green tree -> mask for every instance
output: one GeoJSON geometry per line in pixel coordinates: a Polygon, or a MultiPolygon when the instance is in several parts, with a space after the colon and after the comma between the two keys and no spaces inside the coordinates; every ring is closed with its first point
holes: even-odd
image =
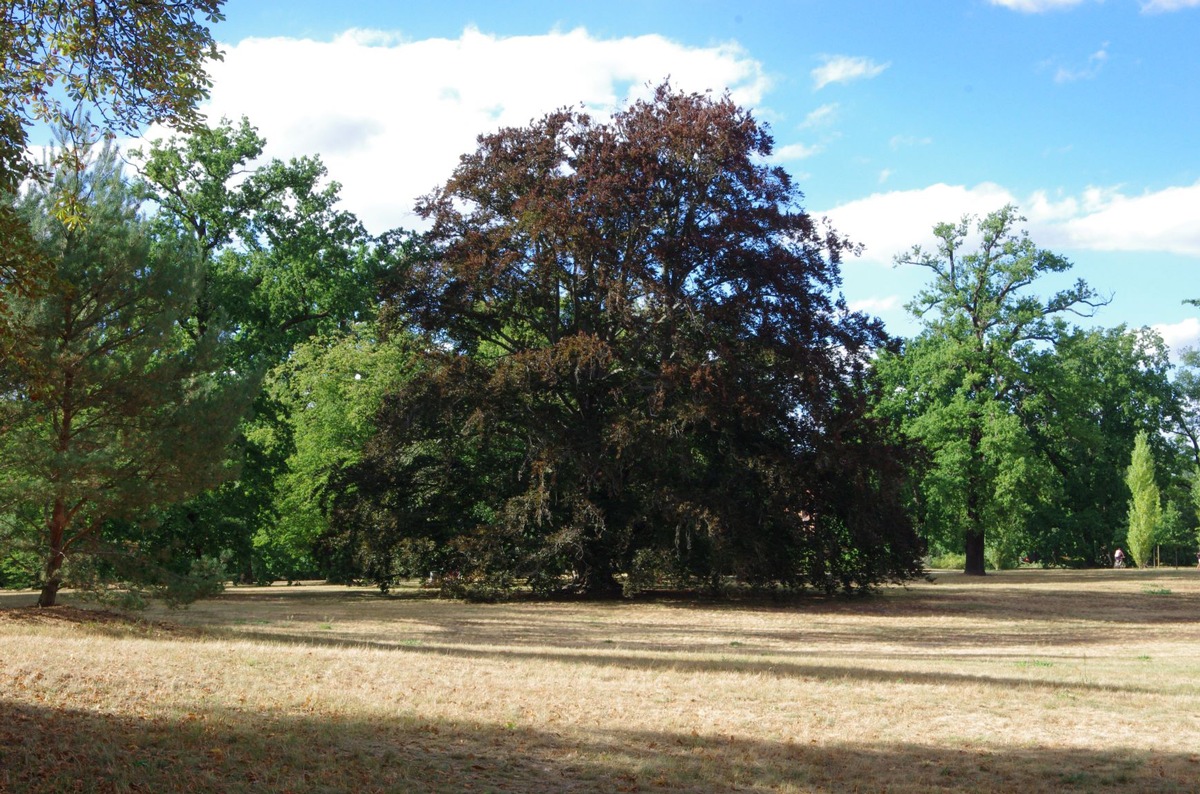
{"type": "Polygon", "coordinates": [[[897,454],[880,422],[866,419],[868,361],[886,340],[877,322],[847,310],[838,292],[838,261],[848,245],[798,207],[799,194],[784,170],[762,164],[773,148],[769,134],[727,98],[680,94],[665,86],[603,123],[573,110],[554,112],[527,127],[482,136],[445,185],[418,207],[431,224],[428,258],[417,262],[393,296],[400,319],[423,328],[433,341],[412,379],[383,402],[376,435],[339,480],[338,525],[358,534],[364,548],[383,561],[403,543],[429,541],[455,553],[460,572],[529,577],[540,588],[563,586],[592,595],[620,592],[616,578],[641,551],[665,552],[682,571],[710,586],[730,575],[748,583],[847,589],[910,576],[918,570],[918,544],[900,507],[897,454]]]}
{"type": "MultiPolygon", "coordinates": [[[[1190,487],[1191,504],[1194,512],[1198,520],[1193,531],[1193,541],[1196,546],[1200,546],[1200,469],[1193,471],[1190,487]]],[[[1200,557],[1198,557],[1198,565],[1200,565],[1200,557]]]]}
{"type": "Polygon", "coordinates": [[[268,527],[259,527],[254,536],[255,551],[270,563],[271,568],[291,577],[316,570],[312,555],[317,540],[330,529],[321,503],[330,473],[359,460],[363,447],[375,429],[374,420],[386,394],[400,387],[411,371],[416,353],[409,335],[380,338],[372,324],[361,323],[344,333],[318,337],[297,346],[291,356],[268,375],[267,389],[283,408],[293,445],[284,470],[276,480],[274,502],[277,519],[268,527]]]}
{"type": "MultiPolygon", "coordinates": [[[[187,129],[201,119],[195,108],[210,87],[204,62],[221,58],[207,26],[220,20],[223,0],[148,3],[135,0],[12,0],[0,5],[0,303],[0,392],[9,389],[15,374],[9,370],[30,341],[16,338],[25,329],[5,312],[12,300],[30,299],[51,280],[55,266],[41,255],[41,248],[10,199],[23,179],[38,170],[26,154],[30,125],[41,122],[55,129],[78,129],[82,143],[91,138],[96,129],[86,121],[88,108],[98,112],[107,131],[133,133],[149,122],[163,122],[187,129]]],[[[52,210],[60,218],[76,224],[81,218],[81,197],[60,190],[52,210]]],[[[59,148],[55,163],[76,172],[83,169],[83,149],[79,145],[59,148]]]]}
{"type": "Polygon", "coordinates": [[[262,155],[266,142],[244,117],[236,126],[227,120],[184,136],[154,141],[147,151],[135,150],[129,154],[141,174],[140,194],[159,207],[154,219],[162,239],[173,239],[200,262],[203,289],[183,327],[194,337],[205,334],[210,323],[227,322],[240,364],[271,367],[283,360],[296,345],[318,334],[348,329],[372,305],[380,261],[403,244],[403,236],[387,235],[372,241],[353,214],[339,208],[340,184],[327,180],[327,169],[316,156],[253,165],[262,155]]]}
{"type": "Polygon", "coordinates": [[[1112,552],[1113,544],[1124,535],[1127,518],[1127,498],[1123,477],[1138,431],[1148,432],[1157,456],[1164,460],[1179,456],[1162,431],[1172,428],[1176,400],[1167,350],[1161,339],[1147,329],[1131,330],[1121,328],[1074,330],[1060,337],[1054,347],[1029,349],[1021,358],[1022,381],[1012,393],[1012,406],[1031,442],[1033,452],[1048,464],[1043,486],[1049,496],[1037,503],[1029,521],[1029,549],[1042,559],[1076,565],[1097,565],[1112,552]]]}
{"type": "Polygon", "coordinates": [[[1034,506],[1052,497],[1044,489],[1046,463],[1032,454],[1033,443],[1012,406],[1016,389],[1031,387],[1021,358],[1039,346],[1054,347],[1067,331],[1062,313],[1086,314],[1102,303],[1083,280],[1045,300],[1027,292],[1040,277],[1069,270],[1068,260],[1038,247],[1018,226],[1024,220],[1011,205],[979,219],[935,226],[936,250],[917,248],[896,258],[897,265],[913,265],[931,270],[932,280],[909,305],[910,311],[924,322],[922,333],[907,345],[902,357],[881,361],[880,367],[891,396],[888,411],[904,420],[907,432],[926,446],[934,464],[921,483],[921,521],[928,536],[965,549],[967,574],[984,574],[988,530],[1005,542],[994,547],[1001,561],[1010,560],[1034,506]],[[975,250],[967,248],[972,231],[979,238],[975,250]]]}
{"type": "Polygon", "coordinates": [[[7,424],[0,447],[0,515],[35,519],[22,534],[34,538],[44,566],[41,606],[54,605],[66,562],[93,556],[119,568],[125,548],[105,543],[104,531],[110,521],[138,518],[147,508],[186,498],[228,476],[224,455],[253,384],[231,372],[218,327],[186,344],[177,325],[195,300],[199,274],[194,263],[168,246],[155,245],[121,176],[115,150],[106,146],[84,172],[60,169],[51,185],[31,191],[18,208],[55,272],[32,298],[6,292],[3,308],[18,330],[11,385],[1,399],[7,424]],[[81,197],[88,218],[84,226],[66,227],[53,216],[53,206],[63,192],[81,197]]]}
{"type": "Polygon", "coordinates": [[[1155,465],[1147,433],[1141,431],[1136,439],[1129,466],[1126,472],[1126,483],[1130,493],[1126,542],[1130,553],[1138,567],[1147,567],[1152,564],[1154,548],[1157,541],[1157,533],[1162,515],[1160,492],[1155,480],[1155,465]]]}
{"type": "MultiPolygon", "coordinates": [[[[217,125],[152,143],[146,150],[130,153],[141,175],[139,191],[159,209],[152,219],[160,235],[195,258],[203,276],[195,304],[180,326],[191,338],[202,336],[213,323],[225,326],[236,369],[265,373],[287,361],[296,347],[317,336],[335,336],[372,317],[377,274],[408,249],[402,232],[370,238],[355,217],[338,206],[340,185],[328,180],[325,167],[316,156],[260,163],[266,142],[244,117],[236,125],[224,119],[217,125]]],[[[270,535],[282,526],[276,493],[294,450],[288,404],[266,390],[257,396],[252,412],[240,426],[239,477],[165,514],[162,541],[178,535],[193,538],[197,552],[230,551],[243,581],[262,581],[294,571],[273,569],[270,535]]]]}
{"type": "Polygon", "coordinates": [[[1174,499],[1165,499],[1160,521],[1155,533],[1156,545],[1158,549],[1159,562],[1169,562],[1178,568],[1181,559],[1190,563],[1196,552],[1195,530],[1185,518],[1186,513],[1174,499]]]}
{"type": "Polygon", "coordinates": [[[1174,383],[1177,401],[1174,406],[1175,430],[1182,444],[1191,458],[1189,469],[1200,467],[1200,350],[1189,349],[1181,351],[1179,365],[1176,369],[1174,383]]]}
{"type": "Polygon", "coordinates": [[[140,2],[136,0],[10,0],[0,11],[0,188],[11,189],[29,169],[24,153],[30,123],[43,122],[54,128],[79,126],[81,107],[91,107],[100,112],[105,129],[132,134],[149,122],[163,122],[179,127],[195,126],[201,118],[195,108],[211,86],[205,71],[206,61],[221,59],[208,27],[221,20],[222,0],[191,0],[187,2],[140,2]]]}

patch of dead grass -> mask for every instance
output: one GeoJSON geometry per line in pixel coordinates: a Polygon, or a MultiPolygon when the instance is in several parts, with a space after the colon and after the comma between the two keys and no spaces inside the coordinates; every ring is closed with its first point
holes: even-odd
{"type": "Polygon", "coordinates": [[[183,612],[151,614],[135,620],[77,609],[44,619],[32,610],[0,610],[0,790],[136,790],[449,791],[1192,791],[1200,774],[1200,575],[1195,571],[1018,571],[977,579],[952,574],[866,599],[701,604],[668,599],[620,604],[554,603],[467,604],[319,586],[240,588],[183,612]]]}

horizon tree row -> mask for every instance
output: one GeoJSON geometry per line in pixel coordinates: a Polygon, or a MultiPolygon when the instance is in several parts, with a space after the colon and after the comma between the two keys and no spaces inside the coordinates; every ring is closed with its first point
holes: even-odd
{"type": "Polygon", "coordinates": [[[345,210],[318,157],[262,162],[264,142],[247,120],[222,122],[128,153],[129,176],[110,147],[47,164],[55,179],[11,198],[7,211],[26,230],[6,255],[37,258],[21,280],[0,278],[0,586],[37,583],[49,605],[60,585],[136,584],[184,598],[225,577],[252,583],[317,575],[389,585],[398,577],[442,573],[450,592],[493,596],[522,582],[536,590],[604,596],[658,585],[716,592],[726,584],[853,591],[920,575],[924,552],[964,551],[972,573],[1030,556],[1052,564],[1097,565],[1125,539],[1130,491],[1124,479],[1139,431],[1148,439],[1162,500],[1157,542],[1190,557],[1200,394],[1196,354],[1186,355],[1175,379],[1162,342],[1147,331],[1071,328],[1061,317],[1104,304],[1083,281],[1044,300],[1030,293],[1040,275],[1065,272],[1067,260],[1032,245],[1014,208],[937,229],[938,250],[904,256],[934,277],[910,307],[925,320],[924,332],[907,341],[889,338],[878,320],[849,310],[840,294],[840,265],[855,248],[805,213],[787,172],[769,165],[768,131],[726,97],[676,93],[667,83],[606,121],[570,109],[482,137],[442,187],[419,203],[429,230],[371,235],[345,210]],[[62,196],[73,198],[75,221],[61,218],[62,196]]]}

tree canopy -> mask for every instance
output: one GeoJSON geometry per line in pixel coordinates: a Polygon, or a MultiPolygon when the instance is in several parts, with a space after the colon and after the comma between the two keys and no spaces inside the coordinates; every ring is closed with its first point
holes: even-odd
{"type": "Polygon", "coordinates": [[[184,339],[177,324],[190,311],[200,281],[196,263],[171,246],[155,246],[111,147],[106,147],[83,173],[60,169],[52,183],[27,194],[18,208],[53,272],[31,298],[11,291],[0,296],[15,331],[0,407],[5,431],[0,446],[0,518],[26,523],[8,535],[34,544],[45,562],[41,606],[53,606],[65,562],[99,555],[116,566],[124,550],[104,543],[103,532],[110,521],[137,518],[149,508],[182,500],[227,477],[225,452],[237,422],[247,406],[254,381],[231,370],[219,326],[192,341],[184,339]],[[52,207],[62,191],[82,197],[88,223],[71,229],[53,217],[52,207]]]}
{"type": "Polygon", "coordinates": [[[342,471],[334,506],[345,536],[329,539],[376,562],[376,577],[387,579],[398,550],[432,546],[461,575],[526,576],[538,586],[608,594],[641,551],[665,552],[680,574],[711,584],[729,575],[743,581],[847,589],[911,575],[919,569],[919,546],[900,505],[893,449],[883,426],[866,418],[868,357],[887,341],[878,322],[848,310],[839,295],[839,261],[850,245],[801,210],[798,192],[784,170],[763,164],[773,147],[769,133],[727,97],[677,93],[667,85],[604,122],[570,109],[552,113],[528,126],[482,136],[445,185],[418,206],[432,227],[423,240],[428,253],[395,281],[393,326],[417,328],[430,339],[417,372],[385,402],[362,459],[342,471]]]}
{"type": "MultiPolygon", "coordinates": [[[[261,160],[266,142],[244,117],[237,124],[224,120],[186,135],[159,140],[129,155],[139,172],[137,191],[157,208],[151,220],[158,239],[193,258],[201,276],[194,302],[179,326],[188,338],[199,339],[215,324],[224,327],[234,367],[278,379],[289,377],[286,362],[310,339],[335,337],[374,317],[375,281],[388,262],[406,252],[406,235],[396,233],[372,239],[353,215],[340,207],[339,184],[330,180],[319,157],[261,160]]],[[[256,396],[252,411],[241,424],[237,478],[167,512],[162,519],[168,535],[189,537],[196,548],[229,551],[243,581],[294,575],[303,558],[290,541],[283,541],[294,521],[281,519],[280,511],[296,501],[279,491],[278,483],[290,474],[289,461],[295,451],[294,423],[304,420],[286,385],[278,382],[256,396]]]]}
{"type": "Polygon", "coordinates": [[[93,108],[101,114],[103,128],[121,133],[133,133],[148,122],[165,122],[181,128],[195,127],[201,118],[195,108],[211,86],[205,70],[206,61],[221,58],[208,26],[221,20],[222,0],[190,0],[186,2],[142,2],[138,0],[13,0],[3,5],[0,23],[0,188],[13,189],[16,179],[28,172],[24,156],[28,125],[37,120],[55,128],[80,126],[82,109],[93,108]]]}
{"type": "MultiPolygon", "coordinates": [[[[1186,506],[1200,481],[1200,355],[1185,352],[1177,369],[1151,329],[1069,327],[1106,302],[1083,280],[1045,296],[1038,289],[1070,270],[1068,260],[1031,242],[1014,207],[935,228],[936,246],[897,257],[897,264],[926,268],[931,280],[909,306],[923,327],[911,340],[890,339],[878,320],[849,309],[840,293],[842,262],[856,247],[806,212],[791,177],[773,164],[770,132],[726,95],[677,93],[668,83],[604,120],[573,108],[482,136],[444,184],[417,204],[429,229],[372,235],[344,208],[319,156],[265,160],[265,142],[248,120],[200,126],[193,107],[204,80],[193,51],[220,4],[29,3],[4,11],[21,26],[0,36],[15,71],[3,77],[44,104],[0,112],[19,138],[33,118],[66,118],[71,155],[48,157],[42,176],[0,204],[0,583],[38,581],[46,605],[90,570],[151,577],[220,555],[229,575],[246,582],[317,575],[389,586],[399,576],[435,576],[453,593],[487,596],[523,583],[539,593],[611,594],[667,586],[714,592],[730,586],[854,591],[920,574],[924,552],[964,551],[967,573],[1016,564],[1022,555],[1054,564],[1099,565],[1117,544],[1149,538],[1191,558],[1186,506]],[[88,43],[88,28],[52,15],[82,9],[103,25],[184,26],[177,95],[151,101],[157,66],[136,81],[140,44],[88,43]],[[66,112],[66,101],[106,104],[115,125],[168,116],[187,130],[127,153],[136,175],[123,174],[111,145],[91,157],[97,129],[66,112]],[[1161,509],[1131,529],[1128,497],[1149,482],[1161,509]],[[1128,461],[1158,463],[1134,483],[1128,461]]],[[[23,172],[14,159],[4,176],[10,189],[23,172]]]]}
{"type": "MultiPolygon", "coordinates": [[[[37,122],[64,133],[71,143],[56,150],[55,157],[67,169],[81,171],[85,167],[84,153],[98,132],[135,134],[147,122],[164,122],[185,130],[196,127],[201,119],[196,107],[209,88],[205,62],[221,58],[207,26],[220,20],[223,0],[191,0],[187,2],[140,2],[136,0],[11,0],[0,6],[0,241],[0,292],[28,297],[54,267],[44,259],[28,228],[8,199],[25,178],[39,171],[27,154],[29,128],[37,122]],[[99,113],[99,125],[91,123],[91,111],[99,113]]],[[[83,198],[62,192],[51,209],[58,218],[73,225],[82,221],[83,198]]],[[[18,331],[0,311],[0,362],[14,354],[11,341],[18,331]]]]}
{"type": "Polygon", "coordinates": [[[1087,314],[1105,302],[1083,280],[1045,299],[1029,291],[1040,277],[1069,270],[1067,259],[1039,247],[1018,226],[1024,220],[1011,205],[979,219],[964,218],[960,223],[935,226],[936,250],[917,248],[896,258],[897,264],[924,267],[932,273],[930,282],[908,307],[925,324],[921,334],[908,344],[902,357],[881,363],[895,415],[904,417],[906,430],[926,446],[934,464],[922,479],[921,510],[926,533],[943,542],[963,544],[967,574],[985,573],[985,529],[991,529],[1000,559],[1013,560],[1034,506],[1047,499],[1048,461],[1036,451],[1036,442],[1023,423],[1016,404],[1040,387],[1029,378],[1028,358],[1043,349],[1053,349],[1068,331],[1062,314],[1087,314]],[[969,248],[971,233],[976,234],[977,248],[969,248]]]}

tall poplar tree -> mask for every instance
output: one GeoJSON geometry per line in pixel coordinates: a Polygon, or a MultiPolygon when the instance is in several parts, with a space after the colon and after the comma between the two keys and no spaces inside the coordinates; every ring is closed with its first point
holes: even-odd
{"type": "Polygon", "coordinates": [[[1155,465],[1147,434],[1143,430],[1137,437],[1125,480],[1131,494],[1128,511],[1128,525],[1126,541],[1128,550],[1138,567],[1147,567],[1152,563],[1157,531],[1162,515],[1160,492],[1155,480],[1155,465]]]}

